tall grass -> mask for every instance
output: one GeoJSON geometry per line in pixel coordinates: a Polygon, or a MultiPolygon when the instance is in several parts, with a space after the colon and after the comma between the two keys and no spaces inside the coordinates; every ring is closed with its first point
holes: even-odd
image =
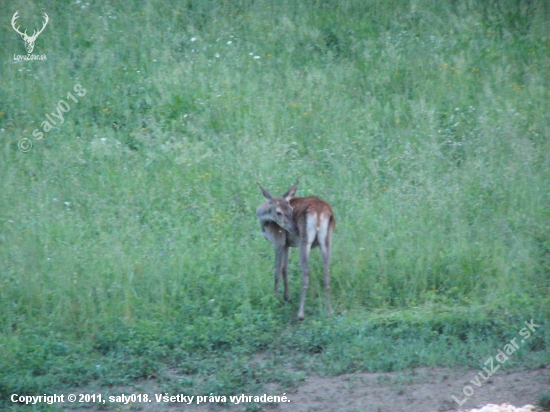
{"type": "MultiPolygon", "coordinates": [[[[2,358],[15,368],[3,383],[6,394],[14,376],[29,373],[16,384],[23,388],[52,387],[36,378],[50,372],[37,370],[50,356],[81,356],[64,369],[88,370],[94,359],[119,349],[134,362],[168,359],[176,346],[183,354],[194,351],[264,351],[283,330],[290,334],[291,347],[306,352],[333,345],[337,349],[324,358],[329,372],[351,370],[359,357],[368,370],[411,366],[399,360],[377,366],[368,362],[381,355],[370,351],[389,337],[380,331],[379,340],[348,340],[363,329],[363,319],[385,326],[396,313],[421,313],[400,318],[404,325],[414,325],[428,312],[432,327],[446,318],[450,322],[443,334],[462,336],[462,343],[489,336],[497,340],[517,328],[516,320],[539,316],[548,321],[550,253],[549,5],[545,1],[455,2],[407,1],[239,1],[132,1],[101,4],[44,2],[43,9],[24,1],[18,10],[29,26],[46,10],[51,23],[38,38],[34,53],[47,55],[47,61],[14,63],[12,54],[23,54],[23,43],[7,23],[0,33],[1,76],[0,81],[1,192],[0,201],[0,321],[2,358]],[[314,256],[305,324],[291,325],[301,281],[295,255],[290,266],[293,303],[284,307],[272,295],[272,249],[260,235],[253,210],[263,200],[254,182],[258,180],[273,193],[282,193],[299,177],[299,195],[318,195],[332,204],[337,220],[333,251],[332,290],[338,320],[325,320],[320,258],[314,256]],[[87,93],[65,113],[65,121],[39,140],[31,134],[79,82],[87,93]],[[25,154],[16,149],[19,138],[32,139],[32,150],[25,154]],[[141,350],[159,339],[165,339],[155,356],[141,350]],[[45,355],[34,362],[22,356],[39,346],[45,355]],[[339,366],[331,368],[330,358],[340,350],[339,366]],[[303,332],[311,346],[301,346],[303,332]]],[[[444,343],[415,364],[467,363],[464,346],[453,359],[444,343]]],[[[116,379],[115,367],[109,373],[89,372],[87,378],[116,379]]],[[[135,378],[152,374],[159,367],[141,365],[135,378]]],[[[548,334],[541,332],[537,350],[547,350],[548,334]]],[[[411,347],[404,346],[401,359],[406,359],[411,347]]]]}

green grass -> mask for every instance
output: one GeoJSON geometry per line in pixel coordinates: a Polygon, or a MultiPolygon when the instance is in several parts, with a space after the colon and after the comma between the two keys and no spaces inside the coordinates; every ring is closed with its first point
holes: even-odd
{"type": "Polygon", "coordinates": [[[8,8],[7,16],[20,9],[20,24],[30,29],[46,11],[51,23],[37,39],[34,54],[47,54],[47,61],[13,63],[13,54],[24,54],[23,42],[6,22],[0,33],[0,371],[0,398],[5,401],[12,392],[31,394],[98,381],[106,385],[154,377],[162,381],[165,368],[173,367],[190,378],[172,387],[224,394],[257,390],[265,381],[291,383],[303,377],[285,367],[289,361],[306,373],[335,374],[360,370],[385,371],[422,366],[477,366],[518,332],[524,321],[533,318],[543,326],[510,364],[535,365],[549,362],[550,278],[550,28],[550,8],[545,1],[456,2],[412,1],[205,1],[126,2],[109,5],[45,1],[41,10],[28,1],[8,8]],[[273,248],[261,237],[254,211],[263,199],[255,183],[258,179],[272,194],[281,194],[299,177],[298,195],[317,195],[331,203],[337,219],[331,270],[335,318],[326,318],[319,252],[312,254],[312,277],[306,303],[306,322],[294,322],[301,279],[295,250],[290,263],[292,302],[286,305],[272,295],[273,248]],[[38,140],[32,135],[63,98],[71,105],[62,123],[38,140]],[[23,154],[16,146],[21,137],[32,139],[33,149],[23,154]],[[250,360],[259,352],[271,358],[265,370],[250,360]],[[73,87],[80,82],[87,95],[76,96],[73,87]],[[69,91],[79,99],[78,104],[66,99],[69,91]]]}

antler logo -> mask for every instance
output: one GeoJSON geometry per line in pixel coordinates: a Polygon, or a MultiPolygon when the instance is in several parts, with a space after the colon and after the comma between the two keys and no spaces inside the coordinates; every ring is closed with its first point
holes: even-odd
{"type": "Polygon", "coordinates": [[[36,39],[42,32],[45,28],[49,20],[48,14],[44,13],[44,22],[42,27],[39,31],[34,30],[33,34],[30,36],[27,35],[26,30],[23,32],[20,31],[18,27],[16,27],[16,20],[19,16],[18,15],[18,11],[16,11],[12,18],[11,23],[14,30],[19,34],[20,34],[25,43],[25,47],[28,54],[31,54],[34,48],[36,39]]]}

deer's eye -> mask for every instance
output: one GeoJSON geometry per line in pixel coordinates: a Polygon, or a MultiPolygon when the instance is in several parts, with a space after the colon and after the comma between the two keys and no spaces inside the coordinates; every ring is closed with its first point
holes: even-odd
{"type": "Polygon", "coordinates": [[[282,212],[278,211],[276,212],[278,216],[282,216],[282,212]]]}

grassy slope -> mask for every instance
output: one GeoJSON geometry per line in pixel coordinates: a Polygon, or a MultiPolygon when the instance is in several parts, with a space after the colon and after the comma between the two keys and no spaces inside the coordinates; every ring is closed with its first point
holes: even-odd
{"type": "Polygon", "coordinates": [[[533,318],[544,325],[510,364],[532,365],[549,361],[550,221],[549,65],[550,57],[549,8],[545,1],[451,4],[429,1],[374,2],[352,1],[121,2],[117,6],[45,3],[43,10],[21,5],[21,23],[31,24],[45,10],[52,20],[37,40],[35,54],[47,53],[48,61],[13,64],[13,54],[23,53],[22,41],[8,26],[0,32],[1,75],[0,80],[0,267],[0,394],[37,392],[98,380],[104,384],[157,376],[169,364],[190,377],[174,387],[221,393],[254,389],[268,380],[287,382],[300,378],[284,369],[285,356],[305,369],[329,374],[358,370],[392,370],[420,365],[479,365],[518,332],[524,320],[533,318]],[[291,257],[292,305],[282,305],[272,294],[272,249],[259,235],[253,209],[263,200],[254,182],[259,179],[271,192],[281,193],[299,177],[299,195],[320,195],[333,205],[337,219],[332,268],[332,289],[337,317],[325,320],[320,258],[314,252],[306,322],[294,323],[300,279],[296,256],[291,257]],[[71,104],[63,123],[39,140],[31,135],[62,98],[71,104]],[[274,355],[271,370],[257,370],[248,361],[258,350],[274,355]],[[87,92],[76,104],[65,97],[79,81],[87,92]],[[27,154],[17,150],[17,140],[30,137],[34,146],[27,154]]]}

